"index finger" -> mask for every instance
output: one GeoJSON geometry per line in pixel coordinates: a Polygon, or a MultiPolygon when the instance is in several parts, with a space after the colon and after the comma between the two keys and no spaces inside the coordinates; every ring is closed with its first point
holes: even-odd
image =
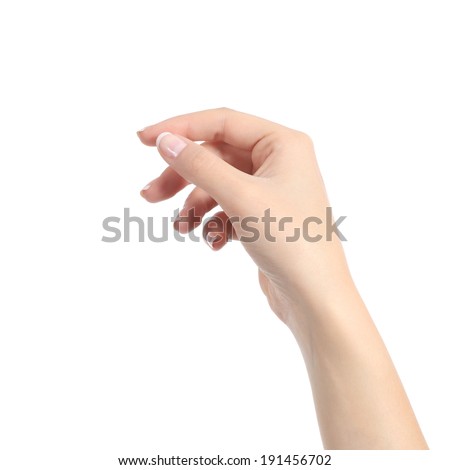
{"type": "Polygon", "coordinates": [[[155,146],[157,137],[163,132],[169,132],[184,136],[193,141],[221,141],[241,149],[252,150],[256,143],[274,131],[283,126],[258,117],[226,108],[221,108],[201,111],[174,117],[145,128],[137,133],[140,139],[146,145],[155,146]]]}

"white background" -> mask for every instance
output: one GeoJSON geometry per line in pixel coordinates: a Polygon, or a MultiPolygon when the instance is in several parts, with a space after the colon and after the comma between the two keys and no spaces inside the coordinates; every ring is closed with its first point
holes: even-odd
{"type": "Polygon", "coordinates": [[[176,114],[225,105],[303,130],[312,136],[335,214],[348,216],[341,228],[349,240],[345,246],[354,277],[395,362],[431,449],[431,453],[368,454],[334,453],[335,469],[347,458],[346,468],[378,468],[381,457],[395,468],[418,468],[448,446],[449,275],[448,160],[450,156],[449,125],[449,18],[444,1],[311,2],[301,1],[80,1],[0,2],[1,87],[0,92],[1,289],[0,358],[0,467],[7,469],[113,469],[121,456],[215,455],[258,457],[264,453],[311,453],[322,449],[304,364],[292,335],[271,312],[258,288],[256,269],[237,242],[214,254],[204,243],[138,243],[102,243],[102,220],[109,216],[122,217],[125,206],[142,218],[169,216],[183,204],[185,193],[158,205],[147,204],[138,191],[166,167],[156,151],[140,144],[134,131],[176,114]]]}

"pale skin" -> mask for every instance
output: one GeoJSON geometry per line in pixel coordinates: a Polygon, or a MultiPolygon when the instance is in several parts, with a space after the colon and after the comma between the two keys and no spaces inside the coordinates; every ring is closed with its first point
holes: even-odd
{"type": "MultiPolygon", "coordinates": [[[[218,205],[223,209],[217,215],[223,222],[233,216],[232,230],[225,224],[205,228],[204,235],[212,250],[222,249],[230,236],[240,239],[249,235],[239,221],[248,216],[256,217],[258,221],[252,224],[261,234],[259,239],[241,242],[257,266],[261,288],[271,308],[292,332],[300,347],[308,371],[324,448],[329,449],[427,449],[427,445],[403,387],[385,346],[353,282],[339,238],[335,234],[327,241],[325,224],[311,224],[310,236],[323,235],[321,240],[312,242],[300,237],[296,242],[287,242],[286,237],[308,217],[326,218],[326,208],[330,206],[310,138],[305,134],[257,117],[227,109],[213,109],[175,117],[148,127],[137,133],[143,144],[156,147],[169,167],[140,193],[148,202],[157,202],[170,198],[190,183],[194,186],[180,215],[184,217],[189,213],[201,218],[218,205]],[[274,218],[292,217],[293,223],[280,228],[275,222],[271,226],[271,236],[275,237],[275,242],[266,240],[262,218],[267,207],[274,218]]],[[[200,223],[187,218],[175,223],[175,228],[184,234],[200,223]]]]}

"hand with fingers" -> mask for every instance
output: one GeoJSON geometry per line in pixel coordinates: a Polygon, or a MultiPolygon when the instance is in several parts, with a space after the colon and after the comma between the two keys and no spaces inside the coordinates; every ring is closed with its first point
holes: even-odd
{"type": "Polygon", "coordinates": [[[311,225],[308,235],[322,239],[313,244],[301,236],[296,237],[294,231],[303,225],[305,219],[313,217],[325,221],[328,202],[314,154],[312,142],[305,134],[259,118],[225,109],[220,109],[180,116],[146,128],[137,135],[145,145],[156,145],[161,155],[169,165],[159,178],[152,181],[141,193],[148,202],[157,202],[172,196],[190,183],[195,185],[180,213],[183,222],[175,224],[177,229],[185,233],[199,224],[202,217],[218,205],[224,210],[215,215],[222,223],[205,225],[204,237],[213,249],[222,249],[230,235],[240,239],[259,268],[261,286],[275,312],[287,323],[291,323],[290,312],[286,311],[284,298],[291,290],[303,292],[305,304],[310,296],[328,290],[339,288],[336,283],[338,276],[346,272],[346,266],[339,238],[326,243],[325,223],[311,225]],[[313,279],[310,274],[317,269],[319,262],[328,275],[313,279]],[[267,216],[274,218],[269,226],[267,216]],[[200,146],[192,141],[205,141],[200,146]],[[233,224],[225,223],[231,218],[233,224]]]}
{"type": "Polygon", "coordinates": [[[204,225],[204,237],[213,250],[221,249],[230,237],[240,240],[258,268],[261,287],[272,309],[292,331],[301,349],[310,378],[320,428],[325,446],[329,448],[426,448],[426,444],[400,381],[383,343],[353,283],[343,252],[340,233],[332,219],[329,204],[310,138],[303,133],[257,117],[227,109],[216,109],[178,116],[150,126],[137,133],[145,145],[155,146],[168,165],[167,169],[140,192],[148,202],[157,202],[171,197],[189,184],[194,185],[175,225],[176,230],[186,233],[195,228],[206,214],[217,206],[222,207],[211,224],[204,225]]]}

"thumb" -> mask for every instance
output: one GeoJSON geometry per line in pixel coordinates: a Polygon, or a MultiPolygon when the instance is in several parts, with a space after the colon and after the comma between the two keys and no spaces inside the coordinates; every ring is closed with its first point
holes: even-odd
{"type": "Polygon", "coordinates": [[[185,138],[168,132],[163,132],[156,140],[156,145],[159,152],[166,162],[180,175],[188,181],[208,192],[219,204],[227,203],[231,197],[238,197],[247,181],[246,174],[240,171],[227,163],[208,149],[185,138]]]}

